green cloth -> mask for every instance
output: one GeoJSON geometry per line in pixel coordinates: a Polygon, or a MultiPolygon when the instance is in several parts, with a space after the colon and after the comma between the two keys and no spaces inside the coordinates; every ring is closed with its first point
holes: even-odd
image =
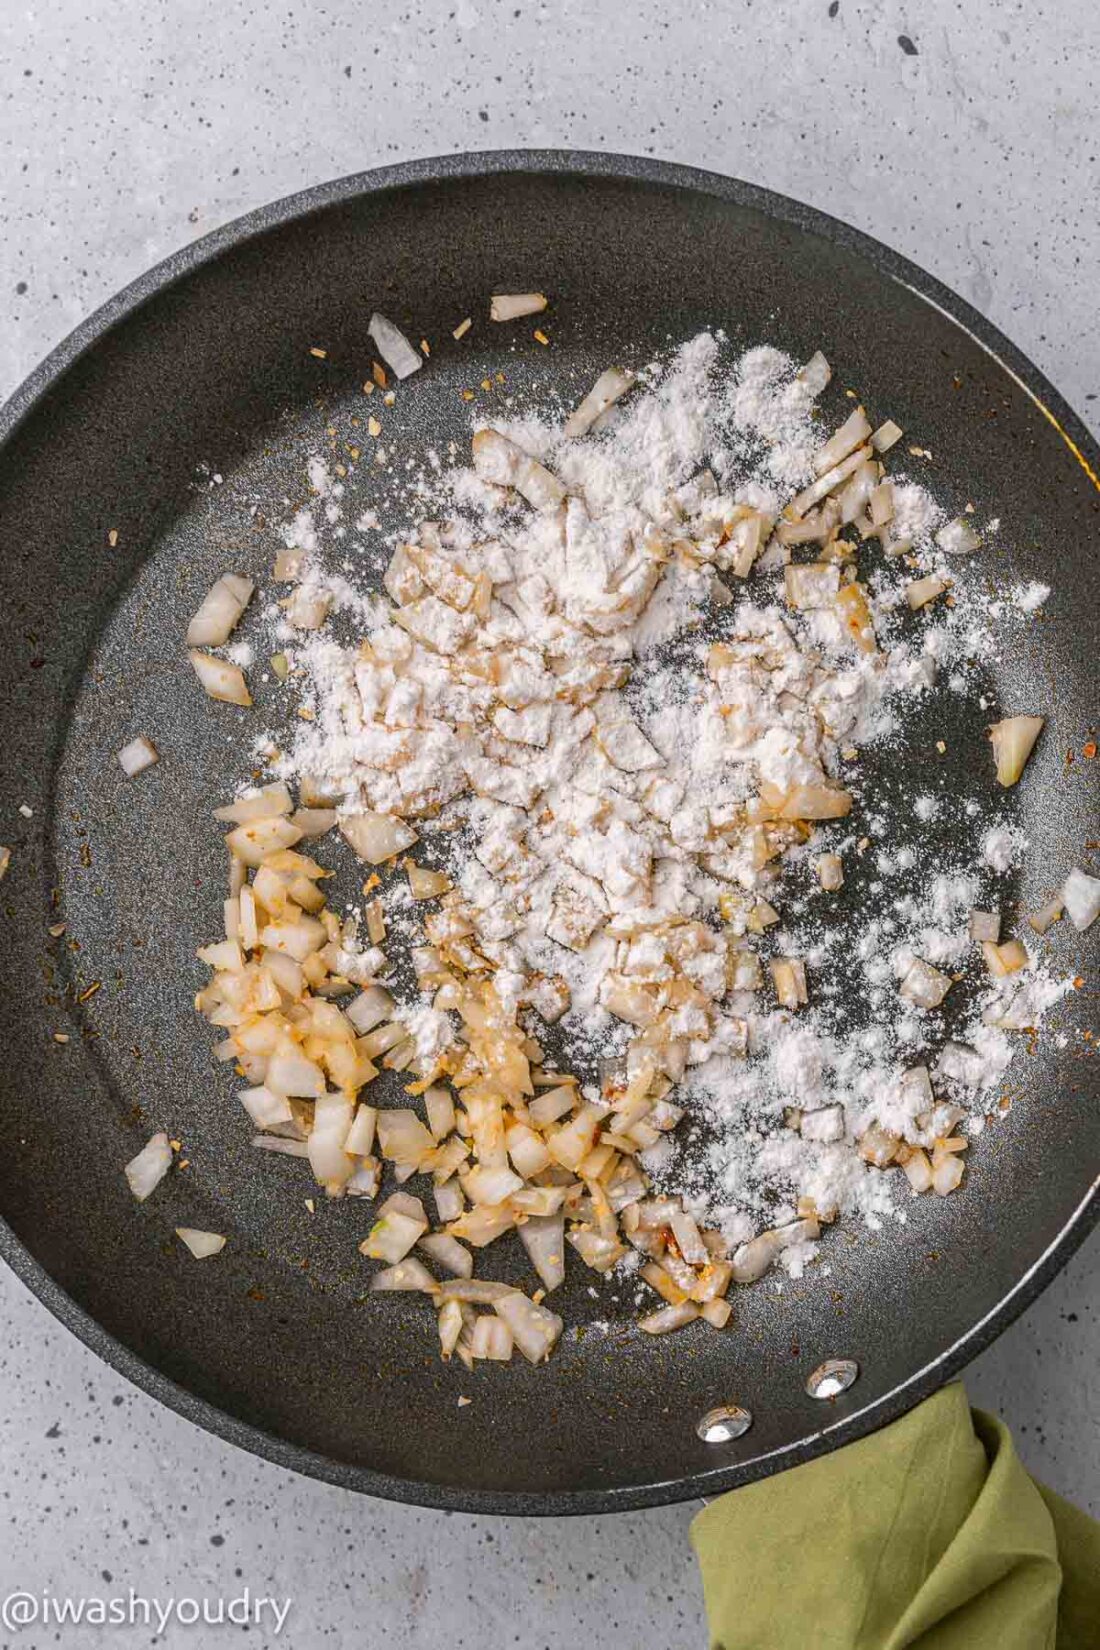
{"type": "Polygon", "coordinates": [[[970,1409],[962,1386],[953,1384],[886,1429],[816,1460],[718,1498],[693,1520],[691,1535],[701,1568],[713,1650],[1035,1650],[1100,1650],[1100,1525],[1034,1481],[1022,1468],[1003,1422],[970,1409]]]}

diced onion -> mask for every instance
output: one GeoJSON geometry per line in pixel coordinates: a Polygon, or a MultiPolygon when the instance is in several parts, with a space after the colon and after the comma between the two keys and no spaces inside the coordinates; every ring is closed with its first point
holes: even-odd
{"type": "Polygon", "coordinates": [[[517,1291],[500,1297],[493,1304],[493,1310],[508,1327],[520,1351],[531,1363],[536,1364],[548,1358],[564,1327],[562,1318],[517,1291]]]}
{"type": "Polygon", "coordinates": [[[1059,895],[1049,901],[1037,911],[1028,916],[1028,923],[1037,934],[1044,935],[1052,925],[1060,919],[1064,913],[1063,897],[1059,895]]]}
{"type": "Polygon", "coordinates": [[[357,996],[346,1009],[346,1016],[358,1033],[364,1036],[391,1017],[394,1007],[394,1000],[388,991],[377,985],[369,985],[357,996]]]}
{"type": "Polygon", "coordinates": [[[133,777],[156,763],[159,759],[157,750],[146,736],[140,734],[117,752],[117,759],[127,777],[133,777]]]}
{"type": "Polygon", "coordinates": [[[953,1155],[945,1155],[931,1170],[932,1189],[938,1196],[946,1196],[957,1188],[963,1178],[964,1166],[961,1156],[953,1155]]]}
{"type": "Polygon", "coordinates": [[[403,333],[384,315],[376,312],[371,315],[368,333],[375,343],[382,358],[399,379],[404,379],[422,367],[425,358],[409,342],[403,333]]]}
{"type": "Polygon", "coordinates": [[[213,812],[213,817],[219,821],[240,825],[261,819],[290,814],[293,806],[292,799],[286,785],[280,782],[263,787],[254,794],[242,796],[233,804],[217,808],[213,812]]]}
{"type": "Polygon", "coordinates": [[[875,451],[879,453],[884,453],[894,446],[904,433],[901,427],[892,420],[887,420],[872,433],[871,444],[875,451]]]}
{"type": "Polygon", "coordinates": [[[468,1279],[472,1276],[474,1263],[473,1256],[457,1239],[446,1233],[427,1234],[418,1240],[418,1247],[439,1265],[456,1277],[468,1279]]]}
{"type": "Polygon", "coordinates": [[[947,588],[946,582],[936,575],[932,575],[910,582],[906,587],[905,593],[907,602],[911,610],[916,611],[944,593],[947,588]]]}
{"type": "Polygon", "coordinates": [[[1062,891],[1062,900],[1065,912],[1077,931],[1082,932],[1088,929],[1100,914],[1100,879],[1088,875],[1075,867],[1070,872],[1062,891]]]}
{"type": "Polygon", "coordinates": [[[535,459],[501,433],[491,429],[480,429],[475,433],[472,444],[474,468],[481,477],[498,485],[515,488],[536,510],[558,509],[565,497],[565,488],[556,477],[535,459]]]}
{"type": "Polygon", "coordinates": [[[529,1217],[517,1230],[529,1258],[546,1290],[551,1292],[562,1284],[565,1275],[564,1218],[562,1212],[550,1215],[529,1217]]]}
{"type": "Polygon", "coordinates": [[[639,1328],[646,1333],[652,1335],[660,1335],[677,1330],[691,1323],[700,1316],[700,1307],[688,1299],[676,1305],[668,1306],[639,1320],[639,1328]]]}
{"type": "Polygon", "coordinates": [[[815,396],[821,393],[828,385],[832,376],[831,366],[822,352],[818,349],[798,371],[797,378],[815,396]]]}
{"type": "Polygon", "coordinates": [[[436,1281],[426,1267],[414,1257],[408,1257],[372,1275],[369,1285],[370,1292],[424,1292],[434,1294],[437,1288],[436,1281]]]}
{"type": "Polygon", "coordinates": [[[339,828],[345,839],[361,859],[370,864],[382,864],[417,842],[417,833],[403,821],[387,814],[366,812],[339,815],[339,828]]]}
{"type": "Polygon", "coordinates": [[[953,984],[951,977],[934,968],[922,959],[914,958],[899,985],[900,994],[920,1007],[930,1009],[939,1006],[953,984]]]}
{"type": "Polygon", "coordinates": [[[935,537],[937,545],[948,554],[959,554],[970,553],[980,548],[981,540],[965,517],[957,517],[938,531],[935,537]]]}
{"type": "Polygon", "coordinates": [[[220,1253],[227,1243],[226,1236],[201,1230],[182,1227],[175,1229],[175,1234],[186,1246],[196,1259],[208,1258],[220,1253]]]}
{"type": "Polygon", "coordinates": [[[371,1154],[375,1138],[378,1112],[376,1108],[362,1103],[358,1107],[343,1143],[343,1151],[351,1156],[365,1157],[371,1154]]]}
{"type": "Polygon", "coordinates": [[[548,307],[548,300],[544,294],[535,292],[520,294],[496,294],[491,297],[490,312],[490,320],[497,322],[504,322],[542,312],[548,307]]]}
{"type": "Polygon", "coordinates": [[[598,419],[629,390],[635,380],[635,374],[627,369],[612,367],[604,371],[564,424],[564,435],[569,438],[577,438],[585,434],[598,419]]]}
{"type": "Polygon", "coordinates": [[[428,1229],[428,1222],[418,1201],[398,1192],[378,1209],[378,1217],[367,1238],[359,1246],[362,1253],[371,1258],[384,1260],[392,1265],[403,1259],[428,1229]]]}
{"type": "Polygon", "coordinates": [[[840,855],[833,853],[818,855],[816,867],[820,885],[824,891],[838,891],[844,883],[843,864],[840,855]]]}
{"type": "Polygon", "coordinates": [[[982,943],[983,956],[991,974],[996,978],[1002,978],[1027,966],[1029,959],[1025,948],[1019,940],[1011,940],[1000,945],[987,940],[982,943]]]}
{"type": "Polygon", "coordinates": [[[147,1144],[125,1167],[125,1174],[134,1197],[139,1201],[144,1201],[167,1174],[172,1162],[172,1153],[166,1133],[160,1132],[151,1138],[147,1144]]]}
{"type": "Polygon", "coordinates": [[[223,645],[237,624],[253,593],[254,586],[251,581],[237,574],[229,573],[219,578],[206,596],[190,622],[185,637],[190,647],[206,647],[223,645]]]}
{"type": "Polygon", "coordinates": [[[1000,936],[1000,916],[998,912],[988,912],[972,909],[969,915],[969,935],[972,940],[978,943],[991,942],[996,944],[1000,936]]]}
{"type": "Polygon", "coordinates": [[[277,1093],[262,1085],[245,1089],[239,1092],[238,1098],[253,1121],[259,1128],[264,1129],[292,1121],[294,1114],[285,1096],[277,1093]]]}
{"type": "Polygon", "coordinates": [[[279,1094],[290,1097],[315,1099],[325,1093],[325,1080],[323,1071],[315,1062],[298,1052],[287,1052],[273,1055],[269,1061],[267,1075],[267,1086],[279,1094]]]}
{"type": "Polygon", "coordinates": [[[1046,719],[1040,716],[1018,715],[1004,719],[987,730],[993,746],[997,778],[1000,784],[1007,788],[1017,783],[1046,719]]]}
{"type": "Polygon", "coordinates": [[[861,448],[871,433],[871,427],[862,406],[858,406],[814,457],[814,471],[820,477],[832,470],[856,448],[861,448]]]}
{"type": "Polygon", "coordinates": [[[242,672],[236,665],[204,652],[192,649],[188,655],[194,671],[207,695],[215,700],[247,707],[253,703],[242,672]]]}

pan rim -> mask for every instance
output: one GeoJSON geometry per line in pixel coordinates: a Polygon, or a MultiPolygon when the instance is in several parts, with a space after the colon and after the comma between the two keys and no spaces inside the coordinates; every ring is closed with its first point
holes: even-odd
{"type": "MultiPolygon", "coordinates": [[[[73,365],[131,315],[210,262],[272,230],[370,194],[503,175],[572,176],[656,185],[732,202],[794,227],[825,236],[935,307],[979,344],[1031,399],[1100,492],[1100,452],[1087,427],[1040,370],[989,321],[934,276],[870,236],[807,204],[768,189],[706,170],[648,157],[560,149],[509,149],[421,158],[350,175],[305,189],[238,217],[173,253],[134,280],[85,319],[36,366],[0,409],[0,451],[73,365]]],[[[179,1415],[262,1459],[345,1489],[436,1510],[522,1516],[586,1515],[635,1510],[716,1495],[783,1468],[787,1456],[806,1462],[895,1420],[950,1379],[998,1336],[1046,1287],[1100,1220],[1099,1175],[1047,1249],[989,1313],[936,1358],[872,1403],[781,1449],[746,1462],[656,1483],[590,1490],[512,1491],[473,1489],[395,1477],[319,1454],[237,1418],[191,1392],[130,1351],[66,1293],[0,1217],[0,1256],[59,1322],[115,1370],[179,1415]]]]}

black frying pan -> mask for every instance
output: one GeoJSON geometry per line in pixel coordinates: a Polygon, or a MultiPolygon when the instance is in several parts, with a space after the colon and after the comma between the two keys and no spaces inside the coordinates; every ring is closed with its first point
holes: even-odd
{"type": "MultiPolygon", "coordinates": [[[[414,163],[332,184],[252,215],[168,260],[93,317],[40,367],[0,416],[0,567],[3,576],[2,830],[15,858],[0,892],[4,1256],[59,1318],[135,1382],[211,1430],[276,1461],[354,1489],[451,1508],[522,1513],[601,1512],[714,1493],[815,1455],[897,1417],[971,1359],[1039,1292],[1096,1220],[1100,1124],[1095,1067],[1072,1036],[1063,1051],[1021,1052],[1011,1074],[1012,1112],[976,1146],[963,1193],[915,1205],[907,1227],[875,1239],[838,1228],[825,1241],[832,1277],[737,1293],[738,1328],[648,1340],[631,1328],[633,1310],[588,1297],[588,1276],[572,1278],[562,1307],[570,1330],[548,1368],[442,1366],[423,1304],[402,1296],[363,1305],[362,1206],[324,1204],[310,1217],[301,1165],[260,1160],[186,997],[202,977],[193,948],[218,932],[225,865],[209,812],[239,777],[243,714],[201,699],[180,646],[184,623],[213,576],[228,565],[261,577],[269,568],[274,540],[248,513],[247,499],[301,495],[304,452],[361,410],[372,307],[439,344],[391,419],[419,442],[464,438],[463,385],[498,365],[518,392],[574,371],[585,385],[613,358],[641,359],[705,325],[723,325],[737,342],[773,341],[803,359],[819,346],[877,416],[894,415],[934,457],[936,486],[1006,524],[987,561],[991,580],[1041,577],[1055,586],[1045,615],[993,671],[989,692],[1008,709],[1046,709],[1051,723],[1012,802],[1032,842],[1028,874],[1009,891],[1026,904],[1046,894],[1097,832],[1095,764],[1064,765],[1087,736],[1098,646],[1098,458],[1093,440],[1040,374],[968,306],[912,265],[822,214],[740,183],[655,162],[594,155],[513,153],[414,163]],[[483,316],[488,292],[535,287],[553,294],[553,353],[510,348],[515,331],[481,327],[477,349],[450,347],[450,331],[465,314],[483,316]],[[184,1141],[190,1166],[138,1207],[120,1167],[160,1126],[184,1141]],[[831,1405],[806,1395],[806,1373],[832,1354],[857,1359],[861,1379],[831,1405]],[[751,1409],[755,1424],[740,1441],[708,1445],[696,1432],[703,1412],[731,1401],[751,1409]],[[112,753],[138,730],[153,734],[164,760],[138,783],[125,782],[112,753]],[[170,1235],[177,1223],[230,1232],[220,1260],[197,1266],[170,1235]]],[[[960,717],[933,777],[949,797],[991,785],[979,731],[960,717]]],[[[1060,925],[1052,949],[1066,967],[1086,950],[1060,925]]]]}

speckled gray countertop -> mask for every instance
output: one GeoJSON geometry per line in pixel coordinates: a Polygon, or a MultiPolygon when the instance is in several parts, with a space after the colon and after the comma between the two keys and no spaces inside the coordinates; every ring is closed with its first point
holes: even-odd
{"type": "MultiPolygon", "coordinates": [[[[50,6],[7,5],[0,22],[0,395],[88,311],[171,249],[256,205],[318,181],[398,158],[479,147],[572,146],[650,153],[739,175],[818,205],[895,246],[967,296],[1028,353],[1094,426],[1100,339],[1096,292],[1097,70],[1070,12],[1049,0],[924,0],[909,11],[892,0],[793,0],[592,5],[590,0],[373,0],[371,6],[276,0],[262,8],[239,0],[53,0],[50,6]]],[[[247,1642],[315,1648],[323,1642],[548,1650],[592,1639],[656,1650],[704,1643],[700,1595],[686,1536],[693,1506],[592,1521],[510,1521],[435,1514],[358,1499],[242,1455],[158,1406],[99,1364],[5,1270],[0,1275],[0,1598],[19,1588],[57,1594],[240,1597],[243,1590],[295,1600],[281,1635],[253,1626],[247,1642]]],[[[1095,1237],[1038,1303],[970,1371],[971,1394],[1009,1419],[1031,1468],[1095,1513],[1100,1511],[1100,1238],[1095,1237]]],[[[0,1630],[0,1645],[150,1643],[157,1636],[150,1627],[0,1630]]],[[[172,1625],[156,1642],[175,1646],[221,1643],[232,1630],[172,1625]]]]}

